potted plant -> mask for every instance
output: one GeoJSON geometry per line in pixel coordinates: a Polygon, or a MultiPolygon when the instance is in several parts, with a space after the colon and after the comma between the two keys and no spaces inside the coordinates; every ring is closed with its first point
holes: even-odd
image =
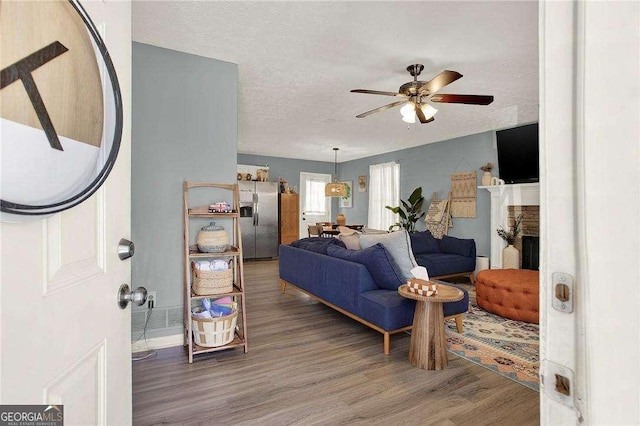
{"type": "Polygon", "coordinates": [[[521,226],[523,218],[523,214],[519,214],[515,220],[513,226],[511,226],[509,231],[504,230],[503,228],[497,229],[498,236],[499,236],[509,244],[503,249],[502,258],[502,268],[505,269],[511,268],[515,269],[519,269],[519,250],[513,246],[516,239],[521,232],[521,226]]]}
{"type": "Polygon", "coordinates": [[[389,230],[393,230],[393,228],[403,228],[407,230],[407,232],[415,232],[415,223],[426,214],[422,210],[424,199],[422,195],[422,188],[418,187],[411,194],[407,201],[401,200],[401,206],[392,207],[390,206],[384,206],[388,209],[400,216],[400,221],[389,227],[389,230]]]}

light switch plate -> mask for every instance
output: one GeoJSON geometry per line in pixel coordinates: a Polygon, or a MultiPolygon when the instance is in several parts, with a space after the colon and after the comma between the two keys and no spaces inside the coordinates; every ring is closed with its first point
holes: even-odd
{"type": "Polygon", "coordinates": [[[552,307],[557,310],[562,312],[569,313],[573,313],[574,285],[574,280],[572,275],[561,272],[554,272],[552,275],[552,289],[551,293],[552,297],[552,307]],[[566,286],[565,291],[559,291],[563,294],[562,301],[558,296],[558,286],[562,285],[566,286]]]}

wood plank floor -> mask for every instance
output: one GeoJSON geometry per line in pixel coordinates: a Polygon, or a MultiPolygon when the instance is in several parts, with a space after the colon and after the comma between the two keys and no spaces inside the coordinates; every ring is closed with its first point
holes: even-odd
{"type": "Polygon", "coordinates": [[[277,261],[245,262],[249,353],[236,349],[197,356],[193,364],[189,364],[183,347],[161,349],[156,357],[133,363],[133,420],[136,425],[171,424],[200,425],[258,424],[262,425],[319,424],[520,425],[539,425],[539,393],[449,353],[449,367],[442,371],[426,371],[412,367],[407,360],[410,336],[402,332],[391,337],[391,355],[385,356],[382,351],[382,335],[289,288],[284,296],[280,292],[277,261]]]}

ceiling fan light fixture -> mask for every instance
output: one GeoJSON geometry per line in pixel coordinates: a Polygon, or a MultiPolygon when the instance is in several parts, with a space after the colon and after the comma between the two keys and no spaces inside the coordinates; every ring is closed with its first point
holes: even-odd
{"type": "Polygon", "coordinates": [[[342,197],[346,195],[347,191],[347,184],[343,183],[337,181],[337,153],[340,148],[333,148],[335,153],[334,166],[334,170],[335,174],[333,182],[328,183],[325,187],[325,197],[342,197]]]}
{"type": "Polygon", "coordinates": [[[415,123],[416,119],[416,117],[415,113],[410,114],[412,115],[403,115],[402,119],[404,122],[412,124],[415,123]]]}
{"type": "Polygon", "coordinates": [[[420,107],[424,115],[427,120],[435,116],[435,115],[438,111],[438,110],[429,104],[425,103],[423,103],[420,107]]]}
{"type": "Polygon", "coordinates": [[[403,120],[406,121],[405,118],[413,117],[413,121],[411,122],[415,122],[415,108],[416,106],[414,102],[407,102],[400,110],[401,115],[403,116],[403,120]]]}

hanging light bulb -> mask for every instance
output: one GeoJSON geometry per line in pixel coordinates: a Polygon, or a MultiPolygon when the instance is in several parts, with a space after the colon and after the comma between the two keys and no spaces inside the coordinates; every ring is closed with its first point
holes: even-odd
{"type": "Polygon", "coordinates": [[[425,103],[423,103],[420,107],[424,115],[427,120],[433,117],[438,111],[438,110],[429,104],[425,103]]]}
{"type": "Polygon", "coordinates": [[[337,153],[340,148],[333,148],[335,154],[334,167],[335,175],[333,181],[325,186],[325,197],[341,197],[345,196],[347,192],[347,188],[346,184],[337,181],[337,153]]]}

